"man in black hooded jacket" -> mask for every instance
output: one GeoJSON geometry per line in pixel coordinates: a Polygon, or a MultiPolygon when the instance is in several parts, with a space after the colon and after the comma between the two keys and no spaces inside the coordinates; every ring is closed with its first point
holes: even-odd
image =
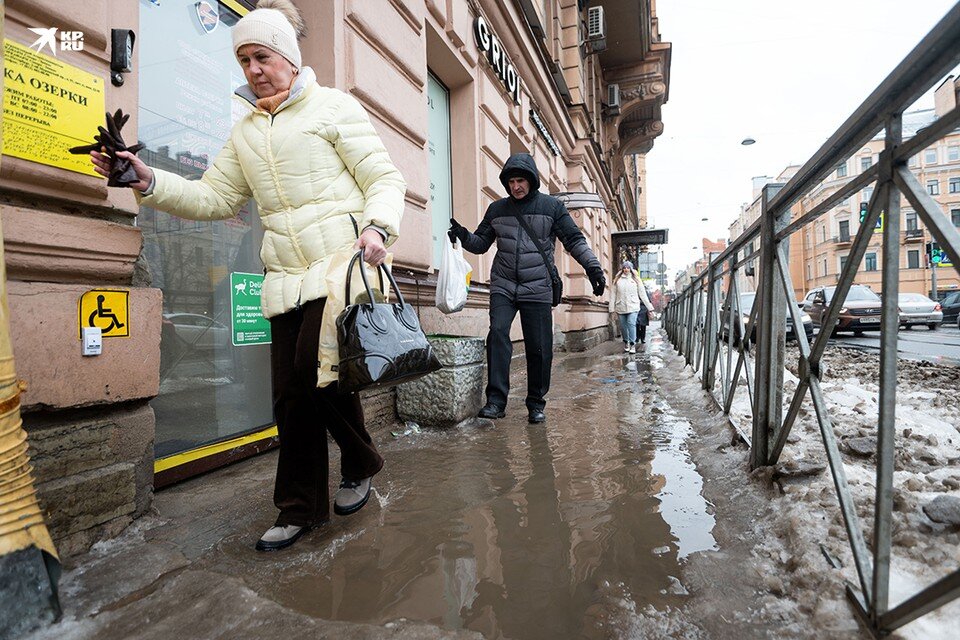
{"type": "Polygon", "coordinates": [[[510,328],[519,310],[525,346],[528,377],[527,406],[529,423],[545,422],[545,396],[549,388],[552,360],[552,303],[553,297],[551,271],[547,268],[537,246],[541,248],[553,266],[555,241],[558,237],[564,247],[584,268],[590,280],[595,295],[602,295],[606,283],[601,265],[563,204],[556,198],[539,192],[540,180],[534,159],[527,152],[511,155],[499,176],[509,195],[491,204],[476,231],[472,233],[452,218],[449,233],[451,241],[459,238],[465,250],[475,254],[484,254],[496,239],[497,251],[491,271],[490,328],[487,341],[488,384],[486,390],[487,401],[478,416],[492,419],[504,417],[509,389],[509,373],[512,351],[510,328]],[[536,237],[531,239],[517,217],[521,215],[536,237]]]}

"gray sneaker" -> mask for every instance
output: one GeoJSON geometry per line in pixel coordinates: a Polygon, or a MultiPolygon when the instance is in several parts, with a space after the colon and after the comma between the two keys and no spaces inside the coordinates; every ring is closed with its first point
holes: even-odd
{"type": "Polygon", "coordinates": [[[371,493],[372,483],[372,476],[358,481],[342,480],[339,488],[335,495],[334,506],[334,513],[338,515],[349,515],[361,509],[367,502],[371,493]]]}
{"type": "Polygon", "coordinates": [[[291,525],[286,526],[274,526],[267,530],[259,540],[256,545],[256,550],[261,551],[276,551],[287,547],[295,543],[310,528],[291,525]]]}

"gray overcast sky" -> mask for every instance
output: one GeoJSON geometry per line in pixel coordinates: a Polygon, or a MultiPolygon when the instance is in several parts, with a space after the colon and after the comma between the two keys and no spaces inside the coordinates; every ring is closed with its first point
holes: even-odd
{"type": "MultiPolygon", "coordinates": [[[[671,286],[676,273],[700,256],[701,237],[728,238],[728,225],[738,216],[740,205],[752,199],[751,177],[765,175],[775,176],[787,165],[806,161],[955,3],[950,0],[811,0],[788,2],[781,0],[659,0],[657,8],[662,37],[673,44],[669,102],[663,107],[664,132],[647,158],[648,211],[653,225],[671,229],[665,256],[671,286]],[[753,146],[739,145],[745,136],[757,139],[753,146]]],[[[932,97],[926,96],[917,107],[932,107],[932,97]]]]}

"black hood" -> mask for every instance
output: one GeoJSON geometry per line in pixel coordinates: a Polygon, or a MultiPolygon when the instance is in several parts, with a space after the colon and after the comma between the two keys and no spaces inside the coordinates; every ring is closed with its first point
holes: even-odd
{"type": "Polygon", "coordinates": [[[527,153],[519,153],[510,155],[498,177],[509,195],[508,177],[513,173],[519,173],[529,181],[531,194],[539,190],[540,184],[539,176],[535,162],[531,155],[527,153]]]}

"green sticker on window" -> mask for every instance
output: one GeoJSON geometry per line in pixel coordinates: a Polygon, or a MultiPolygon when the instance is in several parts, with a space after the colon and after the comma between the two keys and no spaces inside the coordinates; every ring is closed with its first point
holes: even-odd
{"type": "Polygon", "coordinates": [[[236,273],[230,273],[231,295],[231,314],[232,340],[234,346],[242,346],[258,344],[270,344],[272,339],[270,323],[261,313],[261,292],[264,276],[260,274],[236,273]]]}

